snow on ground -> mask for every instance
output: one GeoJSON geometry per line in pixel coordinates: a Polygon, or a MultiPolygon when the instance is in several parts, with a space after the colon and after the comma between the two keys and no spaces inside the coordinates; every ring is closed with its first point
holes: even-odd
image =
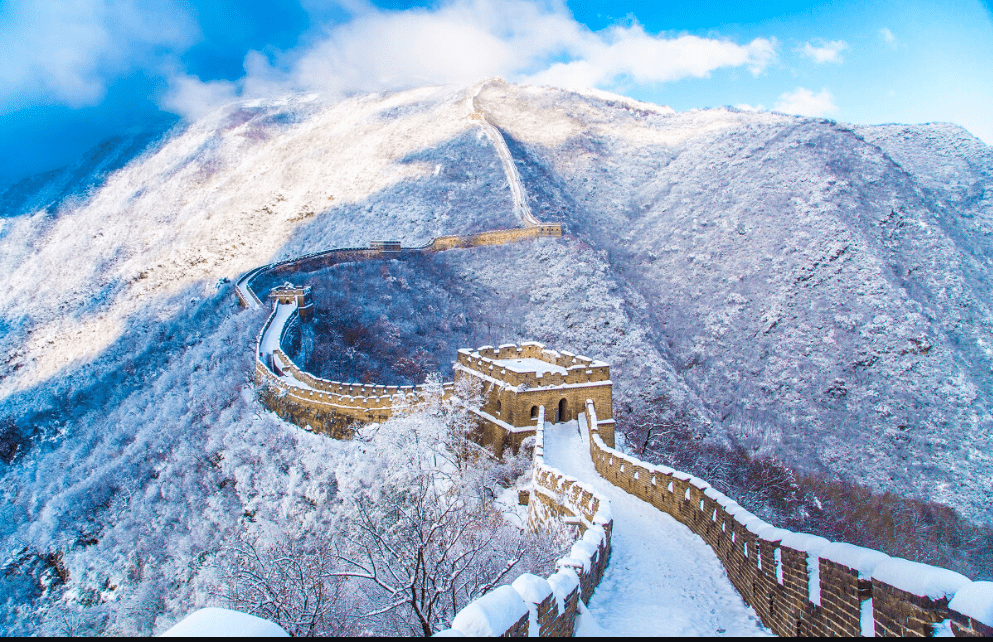
{"type": "Polygon", "coordinates": [[[270,621],[234,610],[212,607],[198,610],[162,634],[162,637],[288,637],[288,633],[278,625],[270,621]]]}
{"type": "Polygon", "coordinates": [[[670,516],[608,482],[595,472],[586,435],[580,435],[579,423],[574,421],[545,427],[545,462],[589,484],[611,501],[614,521],[611,558],[605,574],[588,605],[589,613],[606,634],[617,636],[758,636],[772,634],[760,622],[753,609],[744,603],[726,576],[720,561],[704,541],[670,516]]]}
{"type": "Polygon", "coordinates": [[[497,360],[496,363],[510,371],[523,373],[530,372],[534,372],[539,374],[552,373],[567,375],[568,371],[563,367],[534,358],[522,358],[520,359],[497,360]]]}
{"type": "Polygon", "coordinates": [[[260,347],[260,356],[264,356],[271,355],[278,348],[282,329],[289,317],[296,308],[296,304],[278,304],[272,321],[269,325],[265,334],[262,339],[260,347]]]}

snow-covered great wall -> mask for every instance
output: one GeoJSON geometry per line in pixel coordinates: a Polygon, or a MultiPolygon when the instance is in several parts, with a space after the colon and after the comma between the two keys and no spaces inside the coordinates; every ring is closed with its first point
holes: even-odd
{"type": "MultiPolygon", "coordinates": [[[[704,540],[716,554],[737,591],[772,631],[781,636],[918,636],[993,637],[993,582],[973,582],[958,573],[885,555],[877,551],[777,528],[759,519],[701,479],[666,467],[648,464],[605,445],[600,437],[594,404],[589,402],[580,420],[597,473],[603,479],[670,516],[704,540]]],[[[568,557],[559,562],[560,571],[546,580],[523,574],[509,587],[501,587],[470,604],[453,620],[453,631],[464,635],[519,636],[570,635],[577,613],[584,612],[577,599],[587,604],[607,569],[615,520],[609,501],[589,485],[545,463],[544,412],[542,407],[537,425],[533,491],[528,510],[535,527],[557,518],[579,526],[583,534],[568,557]]],[[[624,590],[640,591],[636,584],[624,590]]]]}
{"type": "MultiPolygon", "coordinates": [[[[607,446],[598,434],[595,404],[588,402],[581,421],[589,432],[590,456],[600,477],[678,520],[712,547],[734,587],[770,629],[780,635],[799,636],[920,635],[993,636],[993,582],[973,582],[958,573],[888,556],[873,550],[779,529],[759,519],[699,478],[666,467],[647,464],[607,446]]],[[[570,556],[560,561],[560,570],[546,580],[528,574],[477,599],[455,617],[452,630],[469,635],[570,635],[578,617],[604,575],[610,555],[613,520],[609,501],[582,481],[544,463],[544,411],[542,407],[537,421],[533,489],[529,503],[529,520],[535,528],[559,518],[578,527],[581,535],[570,556]]],[[[417,388],[351,384],[322,380],[301,370],[279,349],[280,340],[302,304],[303,290],[288,299],[279,300],[259,336],[256,352],[256,381],[267,389],[262,399],[279,415],[302,426],[310,426],[340,438],[349,434],[328,417],[341,416],[362,422],[388,419],[394,398],[418,393],[417,388]]],[[[497,145],[513,193],[516,211],[528,227],[466,236],[439,237],[424,247],[399,251],[422,252],[507,243],[542,236],[562,236],[561,226],[538,223],[527,207],[524,189],[501,135],[472,105],[482,86],[467,99],[471,111],[497,145]]],[[[263,304],[252,284],[263,276],[283,276],[348,262],[383,258],[398,250],[380,247],[371,249],[350,248],[312,254],[251,270],[239,279],[235,288],[243,304],[254,307],[263,304]]]]}

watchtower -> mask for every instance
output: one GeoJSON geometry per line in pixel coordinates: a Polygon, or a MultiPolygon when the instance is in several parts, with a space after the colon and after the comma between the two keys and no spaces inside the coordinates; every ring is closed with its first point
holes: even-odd
{"type": "Polygon", "coordinates": [[[479,441],[495,450],[498,455],[508,446],[516,453],[525,438],[534,434],[539,407],[544,406],[546,421],[556,423],[578,419],[588,398],[594,402],[603,438],[613,444],[612,386],[608,363],[563,351],[548,350],[542,343],[527,342],[520,345],[506,344],[498,347],[484,346],[475,351],[459,349],[454,376],[456,383],[465,378],[475,379],[481,384],[484,398],[481,409],[476,412],[480,421],[479,441]]]}
{"type": "Polygon", "coordinates": [[[298,312],[301,320],[306,320],[313,310],[313,304],[310,286],[296,286],[289,282],[287,282],[282,285],[272,289],[269,293],[268,299],[278,304],[291,304],[295,302],[298,307],[298,312]]]}
{"type": "Polygon", "coordinates": [[[370,248],[377,250],[384,254],[391,253],[399,253],[402,249],[401,242],[394,240],[374,240],[370,242],[370,248]]]}

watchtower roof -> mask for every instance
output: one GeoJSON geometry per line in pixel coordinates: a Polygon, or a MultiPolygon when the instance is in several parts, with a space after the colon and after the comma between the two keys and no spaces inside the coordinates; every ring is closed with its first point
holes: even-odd
{"type": "Polygon", "coordinates": [[[567,369],[556,364],[538,358],[528,357],[526,358],[504,359],[494,360],[494,363],[507,369],[508,371],[520,373],[538,373],[543,374],[551,372],[563,375],[569,374],[567,369]]]}
{"type": "Polygon", "coordinates": [[[482,375],[511,385],[544,386],[570,385],[609,381],[609,365],[605,362],[568,352],[546,349],[543,343],[525,342],[520,345],[504,344],[498,347],[483,346],[475,350],[463,349],[459,350],[457,366],[476,372],[482,375]]]}

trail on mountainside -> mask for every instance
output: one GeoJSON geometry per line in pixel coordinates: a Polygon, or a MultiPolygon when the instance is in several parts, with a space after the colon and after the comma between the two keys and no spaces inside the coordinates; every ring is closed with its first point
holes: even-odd
{"type": "MultiPolygon", "coordinates": [[[[494,80],[488,80],[481,83],[467,94],[466,105],[470,117],[477,121],[492,141],[500,159],[513,197],[514,212],[520,216],[527,227],[538,226],[542,224],[532,213],[527,203],[526,193],[521,178],[503,134],[485,118],[484,114],[476,109],[475,100],[479,93],[494,80]]],[[[255,308],[263,304],[250,286],[254,277],[274,264],[270,264],[257,267],[241,275],[236,281],[234,286],[242,302],[247,306],[255,308]]]]}
{"type": "Polygon", "coordinates": [[[614,519],[611,558],[604,576],[588,604],[589,612],[607,634],[619,636],[759,636],[772,634],[761,623],[753,609],[745,604],[728,579],[718,558],[704,541],[676,520],[600,477],[589,455],[588,435],[582,433],[577,421],[545,426],[544,438],[546,463],[592,486],[610,500],[614,519]]]}
{"type": "Polygon", "coordinates": [[[492,124],[486,120],[485,115],[476,109],[475,100],[483,89],[493,81],[489,80],[479,84],[467,99],[467,106],[472,116],[478,116],[481,125],[493,142],[497,152],[501,159],[514,199],[515,209],[525,221],[527,225],[535,226],[542,224],[532,213],[527,203],[526,195],[521,178],[503,134],[492,124]]]}

